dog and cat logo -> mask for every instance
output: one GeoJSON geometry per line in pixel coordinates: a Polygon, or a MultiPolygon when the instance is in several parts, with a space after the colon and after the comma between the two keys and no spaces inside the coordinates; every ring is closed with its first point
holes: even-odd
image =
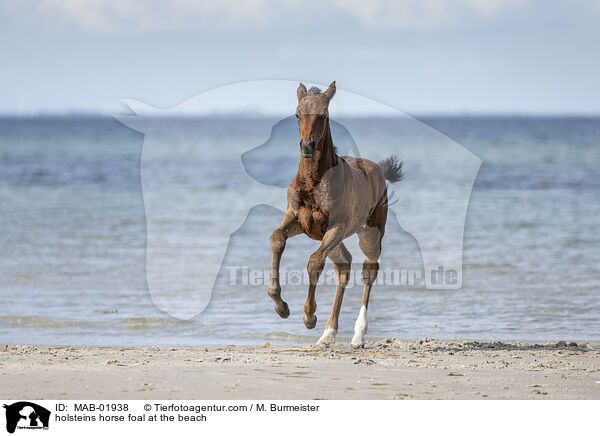
{"type": "Polygon", "coordinates": [[[47,430],[49,426],[49,421],[51,412],[43,407],[31,402],[22,401],[7,405],[2,405],[6,410],[6,429],[10,434],[14,433],[16,429],[42,429],[47,430]]]}

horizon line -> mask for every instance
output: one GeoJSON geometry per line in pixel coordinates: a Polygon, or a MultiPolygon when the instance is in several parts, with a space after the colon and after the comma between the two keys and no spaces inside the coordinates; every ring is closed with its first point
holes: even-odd
{"type": "MultiPolygon", "coordinates": [[[[537,112],[533,111],[523,112],[493,111],[440,111],[408,112],[398,111],[400,115],[406,115],[416,118],[523,118],[600,118],[600,112],[537,112]]],[[[149,118],[164,119],[191,119],[240,118],[257,119],[278,118],[282,119],[293,116],[293,113],[254,113],[242,111],[238,112],[233,111],[229,112],[199,113],[182,113],[142,115],[149,118]]],[[[88,111],[48,112],[41,111],[33,113],[0,112],[0,119],[11,119],[74,118],[99,118],[109,119],[118,116],[136,116],[132,113],[112,113],[104,111],[88,111]]],[[[386,113],[343,113],[331,118],[395,119],[397,115],[386,113]]]]}

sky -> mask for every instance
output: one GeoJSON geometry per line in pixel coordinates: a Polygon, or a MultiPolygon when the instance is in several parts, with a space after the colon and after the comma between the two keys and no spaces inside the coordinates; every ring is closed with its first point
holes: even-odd
{"type": "MultiPolygon", "coordinates": [[[[121,99],[132,98],[166,109],[209,89],[248,80],[290,80],[313,84],[328,84],[335,79],[339,88],[388,104],[409,114],[600,114],[600,0],[548,1],[522,0],[333,0],[329,1],[293,0],[227,0],[206,2],[190,0],[3,0],[0,5],[0,115],[21,115],[80,113],[111,113],[122,111],[121,99]]],[[[244,95],[231,95],[231,109],[249,107],[244,95]]],[[[254,96],[256,110],[270,112],[254,96]]]]}

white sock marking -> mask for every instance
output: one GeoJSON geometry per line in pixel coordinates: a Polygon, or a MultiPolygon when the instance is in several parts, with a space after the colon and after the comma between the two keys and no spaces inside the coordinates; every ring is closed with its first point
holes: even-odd
{"type": "Polygon", "coordinates": [[[368,325],[367,320],[367,310],[364,304],[361,308],[355,324],[355,330],[351,343],[354,346],[359,347],[364,345],[364,335],[366,334],[368,325]]]}
{"type": "Polygon", "coordinates": [[[324,332],[320,339],[318,340],[316,345],[322,346],[326,346],[330,345],[334,342],[336,334],[337,334],[337,330],[336,330],[332,328],[326,328],[324,332]]]}

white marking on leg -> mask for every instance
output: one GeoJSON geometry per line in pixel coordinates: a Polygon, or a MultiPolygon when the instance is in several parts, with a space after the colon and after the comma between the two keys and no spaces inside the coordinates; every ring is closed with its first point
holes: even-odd
{"type": "Polygon", "coordinates": [[[317,341],[316,345],[319,346],[327,347],[331,345],[334,341],[337,333],[337,330],[332,328],[327,328],[324,332],[320,339],[317,341]]]}
{"type": "Polygon", "coordinates": [[[364,336],[367,332],[367,308],[363,305],[361,308],[355,324],[354,335],[352,339],[351,343],[353,347],[363,347],[365,342],[364,341],[364,336]]]}

